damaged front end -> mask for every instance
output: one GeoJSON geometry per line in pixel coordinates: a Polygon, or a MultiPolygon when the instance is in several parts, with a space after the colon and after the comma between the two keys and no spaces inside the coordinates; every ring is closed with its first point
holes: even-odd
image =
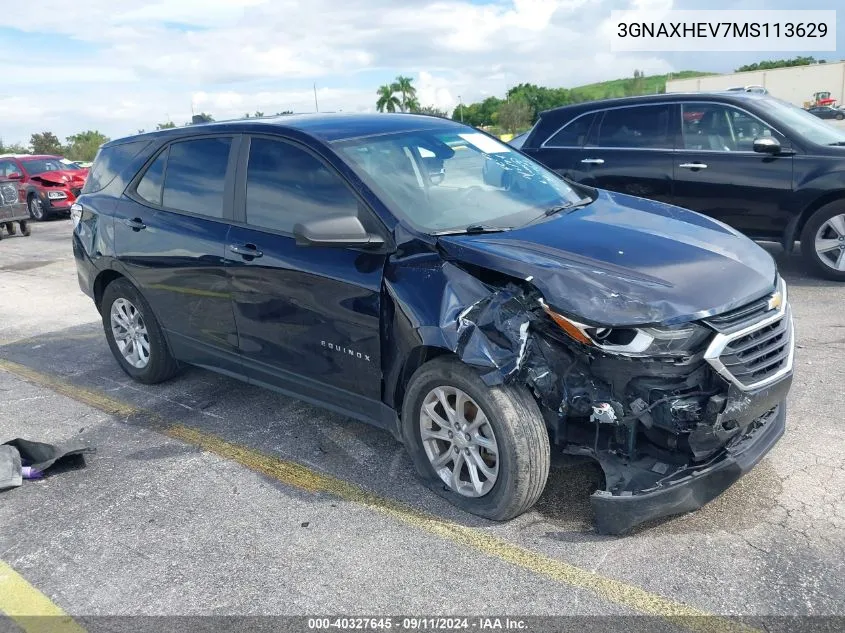
{"type": "Polygon", "coordinates": [[[775,291],[732,310],[695,321],[659,327],[614,327],[584,324],[551,308],[529,278],[523,282],[486,279],[482,292],[479,270],[465,276],[455,271],[474,299],[467,305],[447,293],[441,312],[441,327],[459,358],[479,369],[487,385],[513,381],[527,385],[540,404],[552,442],[566,453],[595,458],[604,471],[606,486],[591,496],[599,532],[617,534],[648,520],[697,509],[723,492],[762,458],[785,431],[785,399],[791,384],[794,342],[792,320],[784,282],[779,279],[775,291]]]}

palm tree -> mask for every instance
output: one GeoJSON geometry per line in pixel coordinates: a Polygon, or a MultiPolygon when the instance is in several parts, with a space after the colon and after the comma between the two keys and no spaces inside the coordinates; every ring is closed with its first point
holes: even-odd
{"type": "Polygon", "coordinates": [[[416,88],[412,85],[413,80],[411,77],[401,76],[402,75],[396,77],[396,79],[392,87],[393,91],[402,93],[400,104],[402,112],[411,111],[413,107],[419,103],[416,100],[416,88]]]}
{"type": "Polygon", "coordinates": [[[394,93],[394,86],[386,84],[379,87],[377,91],[378,99],[376,105],[376,107],[379,112],[395,112],[398,107],[402,107],[399,100],[394,93]]]}

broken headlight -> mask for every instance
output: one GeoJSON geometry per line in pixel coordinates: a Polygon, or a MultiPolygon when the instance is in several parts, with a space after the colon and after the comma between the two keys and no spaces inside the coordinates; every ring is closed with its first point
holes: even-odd
{"type": "Polygon", "coordinates": [[[662,327],[594,327],[577,322],[554,311],[543,303],[543,308],[553,321],[571,338],[585,345],[596,347],[608,353],[632,356],[652,357],[657,356],[687,356],[697,351],[710,336],[712,332],[704,326],[694,323],[689,323],[678,326],[662,327]]]}

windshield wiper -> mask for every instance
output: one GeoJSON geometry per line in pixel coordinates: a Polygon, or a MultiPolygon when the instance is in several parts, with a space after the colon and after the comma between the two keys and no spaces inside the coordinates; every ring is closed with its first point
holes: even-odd
{"type": "Polygon", "coordinates": [[[577,209],[582,208],[592,203],[594,199],[587,197],[574,201],[570,201],[563,204],[551,206],[544,211],[542,215],[530,221],[526,226],[533,224],[550,216],[566,211],[573,211],[577,209]]]}
{"type": "Polygon", "coordinates": [[[511,230],[511,227],[502,227],[486,226],[478,224],[474,224],[463,228],[449,229],[433,233],[433,235],[437,236],[473,234],[501,232],[511,230]]]}
{"type": "Polygon", "coordinates": [[[583,198],[576,201],[571,201],[561,205],[555,205],[550,207],[544,211],[544,217],[547,217],[563,211],[574,210],[588,205],[593,202],[593,198],[583,198]]]}
{"type": "Polygon", "coordinates": [[[827,144],[830,146],[845,146],[845,141],[837,141],[835,142],[827,144]]]}

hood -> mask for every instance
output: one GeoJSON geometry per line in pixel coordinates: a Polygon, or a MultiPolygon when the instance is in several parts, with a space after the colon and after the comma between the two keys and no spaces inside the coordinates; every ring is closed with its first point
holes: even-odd
{"type": "Polygon", "coordinates": [[[89,170],[85,169],[73,170],[69,169],[67,170],[55,170],[44,172],[32,177],[32,180],[43,183],[47,185],[58,186],[82,187],[88,174],[89,170]]]}
{"type": "Polygon", "coordinates": [[[554,216],[547,221],[501,233],[441,237],[438,241],[448,257],[530,281],[543,295],[546,302],[556,310],[591,325],[624,326],[681,323],[728,311],[774,291],[777,271],[773,258],[763,249],[733,229],[708,217],[663,203],[600,190],[597,200],[584,208],[554,216]]]}

